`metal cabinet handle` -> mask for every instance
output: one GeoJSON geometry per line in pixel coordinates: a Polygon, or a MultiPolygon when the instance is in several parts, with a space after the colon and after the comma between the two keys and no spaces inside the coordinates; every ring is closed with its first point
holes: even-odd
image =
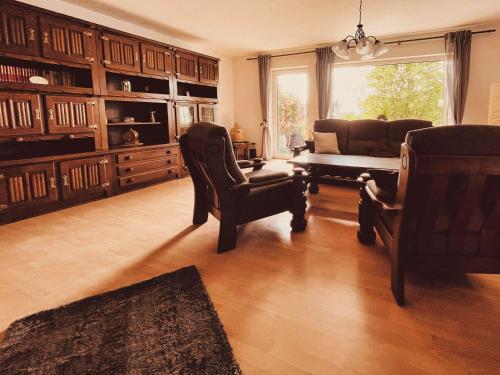
{"type": "Polygon", "coordinates": [[[8,206],[3,204],[1,205],[0,206],[0,211],[5,210],[9,207],[8,206]]]}
{"type": "Polygon", "coordinates": [[[127,183],[133,183],[135,181],[134,178],[129,178],[125,181],[127,181],[127,183]]]}
{"type": "Polygon", "coordinates": [[[40,120],[41,118],[41,112],[39,108],[35,108],[34,113],[35,111],[35,118],[36,120],[40,120]]]}
{"type": "Polygon", "coordinates": [[[49,116],[49,120],[54,120],[54,114],[55,110],[53,108],[49,108],[51,109],[48,109],[49,116]]]}
{"type": "Polygon", "coordinates": [[[130,167],[126,169],[126,172],[130,172],[134,171],[134,168],[132,167],[130,167]]]}
{"type": "Polygon", "coordinates": [[[89,31],[84,31],[83,34],[88,37],[91,38],[93,35],[93,33],[89,31]]]}
{"type": "Polygon", "coordinates": [[[139,53],[137,52],[135,52],[135,61],[138,62],[139,60],[139,53]]]}
{"type": "Polygon", "coordinates": [[[86,60],[92,63],[96,60],[94,59],[96,58],[88,56],[84,58],[86,59],[86,60]]]}
{"type": "Polygon", "coordinates": [[[49,42],[48,36],[48,32],[43,32],[42,35],[43,36],[42,39],[44,44],[48,44],[49,42]]]}
{"type": "Polygon", "coordinates": [[[169,174],[173,173],[174,172],[170,169],[166,172],[169,174]]]}
{"type": "Polygon", "coordinates": [[[126,155],[125,158],[127,160],[133,160],[133,155],[126,155]]]}
{"type": "Polygon", "coordinates": [[[167,164],[171,164],[172,162],[172,160],[168,159],[167,162],[167,164]]]}
{"type": "Polygon", "coordinates": [[[69,134],[68,137],[70,139],[74,139],[77,137],[73,134],[69,134]]]}
{"type": "Polygon", "coordinates": [[[31,28],[30,30],[29,28],[29,41],[35,41],[35,29],[31,28]]]}
{"type": "Polygon", "coordinates": [[[56,189],[56,181],[55,177],[51,177],[49,178],[50,184],[50,188],[52,189],[56,189]]]}
{"type": "Polygon", "coordinates": [[[166,149],[166,154],[171,154],[171,150],[169,148],[167,151],[166,149]]]}
{"type": "Polygon", "coordinates": [[[104,59],[103,62],[104,65],[108,65],[112,62],[109,60],[108,60],[104,59]]]}
{"type": "Polygon", "coordinates": [[[22,137],[16,137],[15,140],[17,142],[23,142],[24,140],[24,138],[22,137]]]}
{"type": "Polygon", "coordinates": [[[63,185],[65,186],[69,186],[69,180],[67,175],[63,175],[63,185]]]}
{"type": "Polygon", "coordinates": [[[143,54],[142,57],[142,61],[145,65],[146,61],[146,54],[143,54]]]}

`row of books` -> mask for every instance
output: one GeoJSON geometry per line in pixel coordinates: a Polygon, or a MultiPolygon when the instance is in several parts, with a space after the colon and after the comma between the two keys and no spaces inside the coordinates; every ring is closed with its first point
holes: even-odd
{"type": "Polygon", "coordinates": [[[75,86],[75,72],[60,71],[40,70],[32,68],[4,65],[0,65],[0,82],[6,82],[29,83],[29,78],[35,76],[41,76],[47,79],[49,85],[75,86]]]}
{"type": "Polygon", "coordinates": [[[7,82],[14,82],[29,83],[29,77],[36,75],[38,75],[37,69],[20,67],[16,66],[0,65],[0,81],[7,82]]]}

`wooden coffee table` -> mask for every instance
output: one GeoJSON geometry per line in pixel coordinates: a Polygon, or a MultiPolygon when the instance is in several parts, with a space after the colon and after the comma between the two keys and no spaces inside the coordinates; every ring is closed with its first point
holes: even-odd
{"type": "Polygon", "coordinates": [[[400,170],[400,158],[386,158],[369,156],[353,155],[321,154],[312,153],[304,154],[287,161],[289,163],[307,170],[309,175],[309,192],[316,195],[319,191],[318,178],[319,177],[318,172],[322,169],[330,167],[342,167],[359,168],[360,170],[373,169],[379,169],[400,170]]]}

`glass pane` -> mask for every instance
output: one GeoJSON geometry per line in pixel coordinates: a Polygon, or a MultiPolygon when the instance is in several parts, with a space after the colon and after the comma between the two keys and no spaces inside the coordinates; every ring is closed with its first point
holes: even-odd
{"type": "Polygon", "coordinates": [[[205,122],[215,122],[215,117],[214,108],[208,107],[201,107],[200,116],[200,121],[205,122]]]}
{"type": "Polygon", "coordinates": [[[444,69],[444,61],[435,61],[433,62],[425,62],[407,63],[373,66],[343,67],[334,68],[333,81],[333,103],[331,117],[349,120],[383,118],[381,119],[394,120],[412,118],[432,121],[436,126],[443,123],[444,69]]]}
{"type": "Polygon", "coordinates": [[[188,127],[194,124],[194,108],[190,106],[188,107],[184,106],[180,106],[179,108],[178,106],[179,114],[180,126],[181,130],[181,134],[185,133],[188,127]]]}
{"type": "Polygon", "coordinates": [[[295,145],[302,145],[306,136],[306,112],[308,96],[308,77],[307,72],[289,72],[291,73],[282,72],[277,75],[277,135],[275,138],[277,155],[286,155],[291,153],[290,148],[295,145]]]}

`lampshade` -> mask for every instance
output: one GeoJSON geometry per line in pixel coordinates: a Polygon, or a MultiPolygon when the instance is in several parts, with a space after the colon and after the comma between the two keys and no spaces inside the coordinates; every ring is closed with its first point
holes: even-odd
{"type": "Polygon", "coordinates": [[[489,106],[489,111],[488,124],[493,125],[500,125],[500,83],[496,83],[491,85],[490,99],[489,106]]]}
{"type": "Polygon", "coordinates": [[[335,45],[333,48],[334,53],[339,57],[345,59],[349,59],[349,49],[346,40],[343,40],[335,45]]]}
{"type": "Polygon", "coordinates": [[[378,40],[375,44],[374,51],[374,57],[378,57],[383,55],[389,51],[389,48],[383,42],[379,41],[378,40]]]}
{"type": "Polygon", "coordinates": [[[368,38],[364,37],[357,43],[356,48],[356,52],[361,55],[368,55],[373,53],[374,47],[374,43],[368,38]]]}

